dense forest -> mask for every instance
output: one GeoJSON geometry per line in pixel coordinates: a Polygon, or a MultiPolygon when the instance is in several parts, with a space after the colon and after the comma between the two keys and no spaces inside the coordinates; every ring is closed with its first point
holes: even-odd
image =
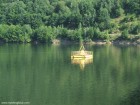
{"type": "Polygon", "coordinates": [[[106,40],[127,39],[127,40],[131,39],[136,36],[140,36],[140,0],[0,0],[0,41],[7,42],[30,42],[34,41],[43,42],[51,42],[55,39],[62,39],[74,41],[78,41],[82,40],[87,41],[98,40],[96,39],[106,40]]]}

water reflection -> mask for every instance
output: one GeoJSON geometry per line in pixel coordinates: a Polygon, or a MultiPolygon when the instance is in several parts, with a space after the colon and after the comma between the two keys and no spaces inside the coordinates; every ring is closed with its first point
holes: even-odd
{"type": "Polygon", "coordinates": [[[71,58],[71,63],[74,64],[79,64],[81,70],[84,70],[86,64],[89,64],[93,62],[93,58],[73,58],[72,60],[71,58]]]}
{"type": "MultiPolygon", "coordinates": [[[[71,51],[77,49],[79,46],[74,45],[70,46],[61,46],[39,45],[32,45],[28,44],[24,45],[15,45],[9,44],[11,45],[6,45],[0,46],[0,102],[15,101],[19,101],[30,102],[30,105],[139,105],[140,101],[140,78],[139,80],[140,72],[140,47],[134,47],[106,46],[86,46],[89,48],[86,50],[90,50],[94,51],[94,63],[87,63],[86,59],[74,61],[70,60],[70,55],[71,51]],[[79,64],[78,62],[82,62],[81,65],[84,64],[85,67],[83,72],[80,71],[79,64]],[[74,66],[70,63],[73,62],[74,66]]],[[[90,62],[90,60],[87,61],[90,62]]]]}

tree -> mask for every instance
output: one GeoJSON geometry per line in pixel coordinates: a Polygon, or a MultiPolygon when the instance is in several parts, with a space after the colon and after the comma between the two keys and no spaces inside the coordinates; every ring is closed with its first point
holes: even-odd
{"type": "Polygon", "coordinates": [[[124,11],[123,10],[121,7],[120,1],[119,0],[115,0],[114,5],[111,10],[111,16],[114,18],[116,18],[122,15],[124,11]]]}
{"type": "Polygon", "coordinates": [[[108,10],[105,8],[101,7],[100,9],[99,16],[98,18],[99,22],[103,22],[108,21],[110,20],[110,16],[108,10]]]}
{"type": "Polygon", "coordinates": [[[138,0],[130,0],[128,1],[124,1],[123,3],[123,7],[125,11],[125,13],[136,13],[138,16],[140,13],[140,1],[138,0]]]}
{"type": "Polygon", "coordinates": [[[24,25],[22,28],[22,33],[23,31],[24,38],[23,42],[30,42],[31,40],[31,36],[33,32],[30,25],[24,25]]]}
{"type": "Polygon", "coordinates": [[[99,16],[98,18],[99,24],[100,29],[103,30],[110,28],[110,16],[107,9],[106,8],[102,8],[101,6],[99,16]]]}
{"type": "Polygon", "coordinates": [[[72,13],[67,19],[65,23],[65,26],[69,28],[78,28],[78,26],[82,21],[82,16],[80,14],[76,14],[72,13]]]}
{"type": "Polygon", "coordinates": [[[53,36],[54,32],[52,28],[52,27],[41,26],[40,28],[39,26],[38,30],[37,28],[31,37],[32,40],[34,41],[38,41],[44,43],[51,42],[54,37],[53,36]]]}
{"type": "Polygon", "coordinates": [[[124,39],[128,39],[129,38],[128,35],[128,30],[126,28],[123,32],[122,30],[121,38],[124,39]]]}

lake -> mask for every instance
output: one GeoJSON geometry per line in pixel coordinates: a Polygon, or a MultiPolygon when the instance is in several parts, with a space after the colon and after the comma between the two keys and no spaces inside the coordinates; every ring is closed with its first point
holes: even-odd
{"type": "Polygon", "coordinates": [[[93,60],[88,63],[83,65],[79,63],[72,63],[70,56],[72,51],[79,49],[79,45],[45,45],[19,44],[4,44],[0,46],[0,102],[17,102],[29,102],[30,105],[139,105],[140,101],[140,46],[124,46],[102,45],[93,45],[95,46],[87,45],[84,47],[88,50],[93,51],[93,60]]]}

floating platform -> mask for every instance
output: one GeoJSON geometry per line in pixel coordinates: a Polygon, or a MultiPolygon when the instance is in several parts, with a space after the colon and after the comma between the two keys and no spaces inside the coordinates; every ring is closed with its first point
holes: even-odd
{"type": "Polygon", "coordinates": [[[84,70],[85,65],[88,64],[89,64],[93,62],[93,52],[89,51],[84,51],[84,53],[82,52],[81,54],[81,51],[73,51],[71,54],[71,63],[74,64],[79,64],[82,71],[83,70],[84,70]]]}
{"type": "Polygon", "coordinates": [[[86,59],[84,58],[88,59],[92,59],[93,57],[93,52],[91,51],[86,51],[83,50],[79,51],[72,51],[71,54],[71,59],[86,59]]]}
{"type": "Polygon", "coordinates": [[[82,43],[80,48],[79,51],[72,51],[71,54],[71,63],[74,64],[79,64],[82,71],[84,69],[85,65],[93,62],[93,52],[91,51],[86,51],[83,44],[82,43]]]}

